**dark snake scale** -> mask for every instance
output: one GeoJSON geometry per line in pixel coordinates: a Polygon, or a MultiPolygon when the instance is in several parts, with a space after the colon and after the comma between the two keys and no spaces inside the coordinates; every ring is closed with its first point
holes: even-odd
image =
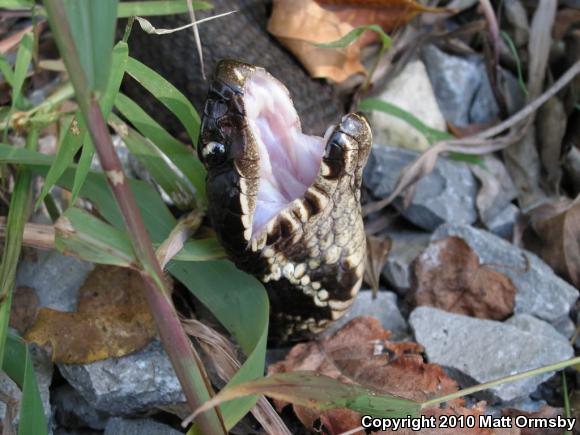
{"type": "Polygon", "coordinates": [[[254,234],[253,221],[257,207],[260,182],[260,155],[256,134],[250,126],[244,97],[247,90],[247,83],[256,73],[276,81],[261,68],[233,61],[223,61],[218,64],[208,94],[202,118],[198,155],[208,171],[207,178],[208,215],[220,241],[229,257],[239,268],[255,276],[265,284],[271,302],[270,339],[275,342],[292,341],[308,338],[326,328],[333,321],[341,317],[352,303],[361,286],[366,256],[366,243],[360,204],[362,173],[370,151],[372,140],[369,124],[361,114],[348,114],[325,136],[320,165],[314,180],[300,197],[293,200],[254,234]]]}

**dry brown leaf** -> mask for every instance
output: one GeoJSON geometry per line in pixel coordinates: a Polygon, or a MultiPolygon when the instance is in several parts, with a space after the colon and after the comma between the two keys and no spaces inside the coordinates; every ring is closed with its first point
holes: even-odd
{"type": "Polygon", "coordinates": [[[488,319],[501,320],[509,316],[513,311],[516,288],[507,276],[484,265],[480,265],[478,257],[463,239],[456,237],[449,237],[432,243],[415,260],[412,267],[412,280],[413,302],[417,305],[424,305],[436,307],[450,312],[488,319]]]}
{"type": "MultiPolygon", "coordinates": [[[[293,371],[314,371],[347,383],[354,383],[370,387],[378,391],[396,395],[413,400],[422,401],[456,391],[458,387],[439,365],[425,363],[420,353],[423,349],[416,342],[388,342],[390,333],[382,328],[379,321],[372,317],[358,317],[349,322],[333,334],[321,340],[295,345],[283,361],[270,365],[269,374],[293,371]]],[[[329,410],[321,413],[297,406],[293,406],[296,414],[307,427],[311,427],[319,419],[325,428],[336,434],[356,428],[360,425],[360,415],[350,410],[329,410]]],[[[463,399],[457,399],[449,403],[454,406],[463,406],[463,399]]],[[[274,401],[279,409],[287,404],[274,401]]]]}
{"type": "Polygon", "coordinates": [[[388,237],[376,237],[367,234],[367,257],[364,275],[364,280],[371,288],[374,297],[379,288],[379,284],[381,273],[384,267],[386,259],[391,249],[392,243],[391,239],[388,237]]]}
{"type": "Polygon", "coordinates": [[[38,313],[39,300],[35,290],[32,288],[23,286],[15,289],[13,293],[10,311],[9,325],[23,335],[34,323],[38,313]]]}
{"type": "Polygon", "coordinates": [[[97,266],[87,279],[80,291],[80,297],[77,312],[62,312],[45,308],[40,309],[35,323],[27,333],[25,339],[51,349],[53,361],[63,363],[87,363],[111,357],[119,357],[139,349],[146,345],[155,334],[155,325],[143,294],[143,284],[138,272],[117,267],[97,266]]]}
{"type": "Polygon", "coordinates": [[[328,43],[339,39],[353,29],[352,25],[342,21],[332,12],[321,7],[313,0],[275,0],[271,17],[268,22],[267,30],[273,35],[297,57],[312,77],[319,78],[327,78],[337,82],[342,82],[352,75],[366,72],[359,60],[360,54],[360,46],[355,43],[346,48],[338,49],[328,49],[315,47],[312,43],[328,43]]]}
{"type": "Polygon", "coordinates": [[[529,212],[532,225],[524,234],[524,241],[526,248],[536,253],[557,272],[576,286],[580,288],[580,196],[574,202],[558,201],[538,207],[529,212]]]}

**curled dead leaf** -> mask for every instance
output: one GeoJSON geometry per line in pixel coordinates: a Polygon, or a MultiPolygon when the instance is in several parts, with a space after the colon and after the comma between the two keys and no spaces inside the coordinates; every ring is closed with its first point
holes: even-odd
{"type": "Polygon", "coordinates": [[[80,297],[77,312],[62,312],[45,308],[41,308],[34,324],[25,335],[25,340],[52,349],[52,358],[55,362],[79,364],[91,362],[111,357],[119,357],[139,349],[146,345],[156,333],[154,322],[142,292],[143,284],[139,273],[129,269],[115,267],[97,266],[87,279],[80,291],[80,297]]]}
{"type": "Polygon", "coordinates": [[[415,259],[412,268],[412,281],[413,301],[415,305],[424,305],[436,307],[451,312],[482,318],[501,320],[506,318],[513,312],[516,289],[512,282],[507,276],[484,265],[480,265],[478,256],[463,239],[456,237],[449,237],[432,243],[415,259]]]}

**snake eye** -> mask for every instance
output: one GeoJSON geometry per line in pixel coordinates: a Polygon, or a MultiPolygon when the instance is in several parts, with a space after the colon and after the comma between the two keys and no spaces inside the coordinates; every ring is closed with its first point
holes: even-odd
{"type": "Polygon", "coordinates": [[[227,153],[225,145],[221,143],[213,141],[211,141],[204,145],[201,151],[202,161],[208,166],[214,166],[222,164],[226,159],[227,153]]]}
{"type": "Polygon", "coordinates": [[[341,132],[335,132],[330,138],[326,146],[324,156],[324,160],[342,160],[344,151],[347,147],[348,141],[347,135],[341,132]]]}

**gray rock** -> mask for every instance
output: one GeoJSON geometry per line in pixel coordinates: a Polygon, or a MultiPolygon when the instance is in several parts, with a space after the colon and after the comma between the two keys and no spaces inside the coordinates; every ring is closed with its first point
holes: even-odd
{"type": "Polygon", "coordinates": [[[561,342],[568,343],[568,340],[561,333],[548,323],[528,314],[516,314],[505,321],[505,323],[514,326],[523,331],[537,335],[542,335],[553,338],[555,340],[560,340],[561,342]]]}
{"type": "Polygon", "coordinates": [[[104,429],[110,416],[109,414],[98,410],[92,406],[73,388],[69,385],[65,384],[54,391],[52,401],[54,407],[55,419],[58,424],[69,429],[87,428],[96,429],[104,429]]]}
{"type": "Polygon", "coordinates": [[[178,431],[167,425],[163,424],[151,419],[136,419],[112,418],[108,422],[103,435],[182,435],[182,432],[178,431]]]}
{"type": "Polygon", "coordinates": [[[425,63],[439,106],[447,121],[457,126],[464,126],[472,124],[481,124],[493,121],[498,114],[499,110],[493,94],[482,58],[474,56],[464,58],[447,54],[433,45],[426,45],[422,50],[422,58],[425,63]]]}
{"type": "Polygon", "coordinates": [[[407,230],[399,230],[395,231],[387,231],[386,234],[392,239],[392,246],[381,274],[395,289],[406,289],[410,287],[411,263],[428,244],[430,237],[429,233],[407,230]]]}
{"type": "MultiPolygon", "coordinates": [[[[545,321],[542,327],[532,322],[525,323],[526,330],[511,324],[488,320],[478,319],[450,313],[430,307],[418,307],[411,314],[409,321],[418,343],[424,346],[429,361],[447,367],[463,387],[478,383],[482,383],[571,358],[574,353],[572,348],[568,342],[556,337],[557,332],[545,321]]],[[[534,391],[537,386],[551,377],[553,372],[493,387],[484,398],[493,401],[501,400],[508,401],[524,398],[534,391]]]]}
{"type": "Polygon", "coordinates": [[[16,286],[26,286],[36,289],[40,306],[62,311],[75,311],[78,301],[78,291],[90,272],[94,268],[93,264],[72,257],[64,256],[55,251],[35,251],[37,255],[37,261],[25,259],[19,263],[16,279],[16,286]]]}
{"type": "Polygon", "coordinates": [[[372,293],[369,289],[360,292],[355,301],[344,316],[342,317],[323,333],[323,336],[327,336],[333,333],[354,318],[361,316],[372,316],[377,318],[385,329],[391,331],[393,339],[399,339],[406,335],[408,328],[407,324],[401,314],[397,304],[397,295],[389,291],[378,291],[376,299],[372,299],[372,293]]]}
{"type": "MultiPolygon", "coordinates": [[[[394,204],[409,221],[426,230],[434,230],[443,223],[472,224],[477,218],[477,213],[475,207],[475,199],[477,191],[477,184],[466,163],[452,161],[444,158],[439,158],[432,172],[420,180],[416,185],[416,193],[408,209],[403,209],[400,199],[394,204]]],[[[392,147],[374,146],[364,173],[364,185],[378,198],[387,197],[393,190],[402,169],[418,157],[416,152],[392,147]]]]}
{"type": "Polygon", "coordinates": [[[496,235],[508,240],[511,240],[513,236],[514,225],[520,213],[519,208],[513,204],[510,204],[497,214],[486,221],[483,222],[490,231],[496,235]]]}
{"type": "Polygon", "coordinates": [[[450,236],[457,236],[465,240],[478,256],[481,263],[507,275],[511,279],[517,290],[515,300],[515,313],[528,313],[555,325],[568,318],[570,310],[578,297],[578,290],[557,276],[540,258],[528,251],[519,248],[488,232],[468,226],[443,225],[434,232],[431,240],[437,240],[450,236]]]}
{"type": "Polygon", "coordinates": [[[96,408],[112,415],[127,415],[149,410],[156,407],[173,404],[185,401],[181,388],[167,355],[158,341],[154,341],[142,350],[120,358],[113,358],[82,365],[74,365],[60,364],[59,369],[67,381],[83,396],[86,401],[96,408]]]}

